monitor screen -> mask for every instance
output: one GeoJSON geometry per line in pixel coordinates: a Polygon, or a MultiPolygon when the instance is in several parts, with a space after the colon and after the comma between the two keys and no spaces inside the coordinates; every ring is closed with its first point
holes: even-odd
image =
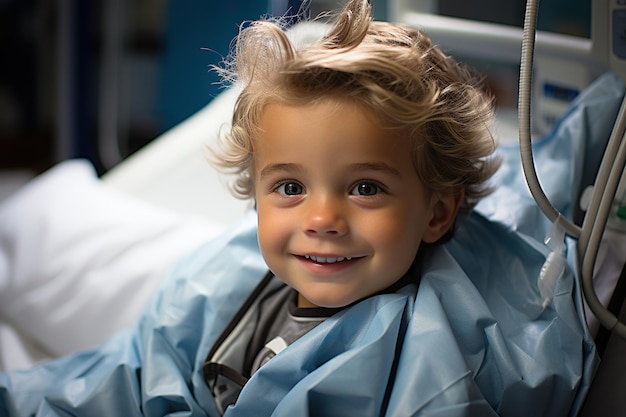
{"type": "MultiPolygon", "coordinates": [[[[478,1],[456,0],[438,0],[436,13],[441,15],[512,26],[522,27],[524,19],[526,0],[484,0],[478,1]]],[[[591,0],[569,0],[565,3],[561,0],[540,0],[537,27],[541,31],[587,38],[591,38],[591,0]]]]}

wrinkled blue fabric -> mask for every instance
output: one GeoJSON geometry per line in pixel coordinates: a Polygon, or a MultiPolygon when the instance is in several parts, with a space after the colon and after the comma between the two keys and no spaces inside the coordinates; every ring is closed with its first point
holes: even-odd
{"type": "MultiPolygon", "coordinates": [[[[548,250],[541,242],[550,225],[542,218],[523,185],[514,146],[501,149],[507,164],[494,180],[500,188],[474,212],[460,220],[455,238],[426,259],[418,291],[411,285],[398,292],[371,297],[331,317],[269,361],[248,382],[235,405],[226,410],[226,416],[412,416],[575,416],[596,367],[595,349],[584,324],[576,275],[569,269],[558,282],[553,300],[545,310],[535,282],[548,250]]],[[[240,223],[181,262],[166,281],[134,329],[120,333],[96,349],[48,362],[29,370],[0,373],[0,416],[218,416],[217,409],[202,376],[202,365],[216,339],[267,270],[257,245],[255,213],[249,213],[240,223]]],[[[536,144],[535,154],[541,171],[547,171],[546,192],[560,210],[570,211],[591,151],[607,140],[600,125],[611,127],[623,88],[613,76],[604,76],[579,98],[554,133],[536,144]]]]}

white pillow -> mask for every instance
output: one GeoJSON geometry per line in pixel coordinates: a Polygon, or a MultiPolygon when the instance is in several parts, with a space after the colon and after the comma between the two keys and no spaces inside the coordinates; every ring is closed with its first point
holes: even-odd
{"type": "Polygon", "coordinates": [[[43,355],[55,356],[94,346],[118,329],[133,323],[174,262],[222,230],[226,226],[201,217],[161,209],[122,193],[98,179],[92,166],[86,161],[77,160],[64,162],[38,177],[0,204],[0,318],[4,323],[0,335],[0,369],[28,366],[28,356],[36,360],[43,355]],[[20,345],[30,345],[31,355],[20,345]]]}

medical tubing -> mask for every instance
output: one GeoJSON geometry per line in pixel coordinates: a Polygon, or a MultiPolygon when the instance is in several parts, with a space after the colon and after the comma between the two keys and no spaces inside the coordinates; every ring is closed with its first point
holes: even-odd
{"type": "MultiPolygon", "coordinates": [[[[530,103],[532,80],[533,57],[535,41],[538,0],[528,0],[526,6],[522,42],[518,99],[519,139],[521,160],[524,174],[531,193],[538,206],[551,222],[555,222],[562,214],[550,203],[539,182],[533,160],[530,121],[530,103]]],[[[578,237],[581,231],[580,227],[563,217],[562,225],[568,235],[578,237]]]]}
{"type": "MultiPolygon", "coordinates": [[[[606,187],[609,176],[615,164],[615,159],[619,149],[620,141],[626,131],[626,95],[625,95],[618,113],[617,118],[610,137],[600,165],[592,193],[592,197],[584,219],[581,233],[578,242],[578,250],[580,256],[588,249],[590,233],[595,228],[595,224],[597,220],[597,213],[603,197],[606,193],[606,187]]],[[[614,193],[609,193],[611,200],[614,198],[614,193]]]]}
{"type": "Polygon", "coordinates": [[[584,251],[581,262],[581,277],[584,295],[590,309],[598,319],[606,328],[615,333],[622,338],[626,340],[626,325],[618,320],[618,318],[605,308],[598,298],[593,285],[593,274],[595,262],[604,230],[617,188],[621,178],[622,172],[626,166],[626,134],[622,134],[617,153],[612,164],[604,192],[601,198],[596,219],[592,222],[593,226],[589,236],[589,242],[584,251]]]}
{"type": "Polygon", "coordinates": [[[519,137],[521,161],[526,180],[532,195],[541,211],[553,222],[560,218],[566,233],[575,238],[579,238],[578,245],[579,264],[583,293],[590,309],[603,325],[626,340],[626,325],[620,321],[602,305],[598,298],[593,285],[593,271],[597,254],[615,194],[626,163],[626,140],[624,136],[626,121],[626,96],[623,102],[603,159],[596,181],[593,192],[592,202],[587,212],[582,228],[563,218],[561,214],[549,201],[539,183],[533,160],[530,127],[530,100],[531,94],[533,57],[538,5],[538,0],[527,0],[522,42],[518,101],[519,137]]]}
{"type": "Polygon", "coordinates": [[[597,207],[597,211],[592,219],[587,212],[583,226],[583,234],[586,240],[584,245],[579,244],[578,250],[583,291],[589,307],[603,326],[604,326],[626,340],[626,325],[618,320],[618,318],[605,308],[598,298],[593,285],[593,272],[600,244],[613,202],[626,162],[626,131],[625,127],[626,115],[622,110],[626,108],[626,97],[625,97],[616,123],[607,148],[607,154],[617,146],[616,152],[611,152],[610,156],[605,154],[594,190],[594,198],[599,199],[598,203],[593,202],[597,207]],[[604,192],[598,196],[596,192],[604,192]]]}
{"type": "Polygon", "coordinates": [[[623,100],[597,175],[592,195],[591,203],[587,211],[577,246],[582,287],[585,298],[590,309],[603,326],[616,333],[622,338],[626,338],[626,326],[617,319],[613,314],[604,307],[598,298],[593,285],[593,275],[595,262],[603,234],[612,205],[615,193],[619,184],[626,160],[626,95],[623,100]]]}

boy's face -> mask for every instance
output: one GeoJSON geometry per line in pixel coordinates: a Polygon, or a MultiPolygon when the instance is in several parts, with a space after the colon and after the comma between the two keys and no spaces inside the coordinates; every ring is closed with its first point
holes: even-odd
{"type": "Polygon", "coordinates": [[[338,307],[347,305],[385,289],[404,275],[411,265],[422,241],[434,242],[447,231],[458,209],[453,197],[446,199],[428,191],[418,177],[413,167],[411,145],[408,139],[394,136],[382,128],[374,114],[348,101],[328,100],[317,104],[298,106],[272,104],[267,107],[260,122],[260,133],[255,142],[254,165],[254,182],[259,224],[258,237],[264,259],[276,276],[297,290],[301,307],[338,307]]]}

